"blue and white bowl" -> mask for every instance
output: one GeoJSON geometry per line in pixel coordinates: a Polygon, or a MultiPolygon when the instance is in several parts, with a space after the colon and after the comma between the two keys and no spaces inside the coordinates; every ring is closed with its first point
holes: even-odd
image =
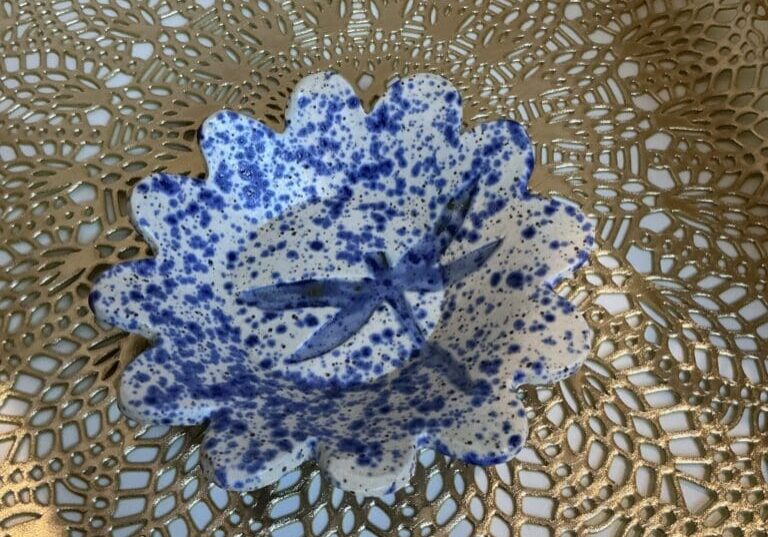
{"type": "Polygon", "coordinates": [[[591,336],[584,319],[551,288],[555,281],[584,262],[593,240],[588,222],[573,205],[532,195],[526,187],[535,159],[523,127],[512,121],[494,121],[463,132],[460,95],[444,78],[419,74],[394,83],[368,115],[343,77],[328,73],[307,77],[296,87],[287,111],[286,131],[278,134],[254,119],[225,110],[210,117],[202,127],[201,146],[210,174],[205,181],[159,174],[139,182],[131,198],[134,223],[155,251],[155,258],[115,265],[98,279],[91,298],[98,319],[151,339],[151,347],[126,366],[120,385],[121,404],[129,417],[157,424],[190,425],[210,420],[202,446],[205,463],[218,485],[239,491],[268,485],[306,460],[315,458],[339,488],[369,494],[388,493],[408,483],[418,448],[431,448],[473,464],[497,464],[516,456],[527,434],[526,416],[515,389],[523,383],[551,383],[574,373],[586,356],[591,336]]]}

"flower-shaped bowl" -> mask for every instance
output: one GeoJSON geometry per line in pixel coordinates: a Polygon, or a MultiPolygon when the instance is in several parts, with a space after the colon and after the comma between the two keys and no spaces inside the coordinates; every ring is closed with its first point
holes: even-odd
{"type": "Polygon", "coordinates": [[[209,171],[206,181],[158,174],[139,182],[131,196],[133,222],[154,250],[155,257],[114,266],[97,280],[91,303],[99,319],[149,338],[152,346],[126,366],[120,384],[121,406],[132,419],[161,424],[190,425],[210,421],[202,444],[203,461],[217,483],[229,489],[252,489],[268,484],[313,457],[338,487],[368,494],[389,493],[408,482],[418,448],[433,448],[469,463],[487,465],[507,461],[521,449],[527,433],[526,415],[515,390],[523,383],[551,383],[573,373],[583,360],[591,338],[584,320],[552,287],[556,280],[583,263],[592,241],[589,224],[571,203],[531,195],[527,185],[535,159],[524,129],[514,121],[493,121],[463,132],[460,95],[444,78],[419,74],[394,83],[367,115],[350,86],[338,75],[324,73],[300,81],[287,108],[285,132],[278,134],[254,119],[228,111],[215,114],[201,127],[201,146],[209,171]]]}

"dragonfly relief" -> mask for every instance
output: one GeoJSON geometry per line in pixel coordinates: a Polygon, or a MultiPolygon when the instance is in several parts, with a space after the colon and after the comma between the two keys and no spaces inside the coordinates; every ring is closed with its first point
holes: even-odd
{"type": "Polygon", "coordinates": [[[242,292],[239,296],[239,303],[254,306],[268,312],[277,312],[294,309],[322,307],[337,308],[336,313],[313,333],[288,359],[287,363],[298,363],[313,359],[338,347],[359,331],[383,303],[388,304],[417,349],[425,349],[426,338],[406,297],[407,292],[434,292],[457,283],[485,264],[501,244],[502,238],[493,240],[449,263],[441,265],[439,260],[456,237],[470,208],[478,188],[478,180],[465,183],[443,208],[432,229],[393,264],[382,251],[368,252],[363,256],[371,276],[352,280],[333,278],[304,280],[259,287],[242,292]]]}

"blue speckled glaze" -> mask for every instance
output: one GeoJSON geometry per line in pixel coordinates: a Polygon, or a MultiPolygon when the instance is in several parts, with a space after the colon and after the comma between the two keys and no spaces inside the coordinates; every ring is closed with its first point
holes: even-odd
{"type": "Polygon", "coordinates": [[[523,383],[551,383],[573,373],[584,359],[591,337],[583,318],[551,288],[558,278],[582,264],[593,241],[589,225],[574,205],[530,195],[526,187],[533,165],[533,151],[524,130],[514,121],[495,121],[462,133],[460,96],[444,78],[420,74],[395,83],[367,116],[351,88],[339,75],[319,74],[300,81],[288,106],[286,131],[279,135],[252,118],[225,111],[208,118],[201,132],[201,145],[210,173],[205,181],[159,174],[139,182],[131,198],[134,221],[156,253],[155,258],[117,265],[100,277],[90,298],[98,318],[151,339],[153,345],[128,365],[121,380],[120,399],[127,415],[147,422],[184,425],[210,420],[202,448],[206,466],[220,486],[241,491],[269,484],[307,459],[315,458],[340,488],[373,494],[392,491],[408,482],[418,448],[429,447],[471,463],[487,465],[509,460],[520,450],[527,433],[526,417],[514,390],[523,383]]]}

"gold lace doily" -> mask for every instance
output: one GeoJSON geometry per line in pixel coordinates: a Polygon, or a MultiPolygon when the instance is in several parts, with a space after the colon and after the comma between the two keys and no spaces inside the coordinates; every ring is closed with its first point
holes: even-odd
{"type": "Polygon", "coordinates": [[[627,535],[768,536],[768,300],[765,287],[768,250],[768,15],[763,0],[514,1],[257,0],[1,0],[0,11],[0,536],[79,536],[288,535],[451,535],[538,536],[627,535]],[[86,301],[93,277],[107,265],[149,254],[131,225],[126,210],[131,184],[157,170],[196,175],[205,173],[195,134],[203,119],[223,106],[245,112],[278,127],[290,88],[305,74],[331,68],[347,76],[369,106],[394,75],[425,70],[447,76],[463,93],[468,124],[508,115],[526,124],[539,154],[533,184],[537,190],[574,199],[597,218],[600,250],[565,292],[580,303],[598,336],[582,373],[564,383],[526,390],[532,432],[520,461],[483,471],[440,459],[421,461],[411,487],[386,500],[364,500],[330,490],[311,464],[272,489],[241,495],[224,493],[203,479],[198,461],[199,429],[148,427],[129,422],[117,410],[115,381],[145,342],[96,323],[86,301]]]}

